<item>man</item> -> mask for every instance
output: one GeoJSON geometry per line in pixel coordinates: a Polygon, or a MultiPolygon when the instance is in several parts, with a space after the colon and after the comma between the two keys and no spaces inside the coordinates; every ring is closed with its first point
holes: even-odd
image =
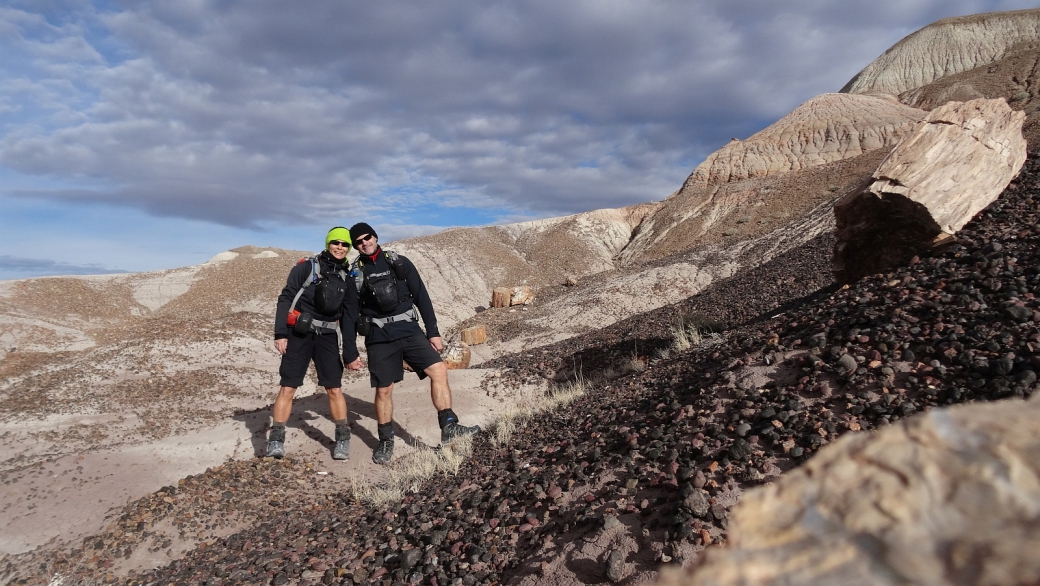
{"type": "Polygon", "coordinates": [[[356,271],[355,286],[347,291],[344,317],[342,321],[344,338],[344,361],[351,370],[360,370],[362,364],[356,348],[356,333],[364,334],[371,383],[375,390],[374,402],[378,427],[378,445],[373,454],[373,462],[384,465],[391,460],[394,446],[392,391],[395,383],[403,380],[403,362],[407,362],[420,378],[430,377],[432,402],[437,410],[442,444],[458,437],[473,434],[481,429],[477,426],[461,426],[453,410],[446,366],[439,354],[443,347],[430,297],[414,265],[406,257],[382,251],[376,233],[368,224],[362,222],[351,227],[350,236],[360,255],[352,268],[356,271]],[[425,334],[417,322],[416,307],[426,329],[425,334]]]}
{"type": "Polygon", "coordinates": [[[327,233],[324,250],[313,258],[303,260],[292,268],[278,300],[275,323],[274,346],[281,355],[280,376],[280,389],[272,410],[272,421],[267,450],[267,457],[284,458],[285,426],[291,413],[294,393],[302,383],[309,364],[313,360],[320,385],[327,389],[331,417],[335,424],[335,444],[332,455],[335,460],[346,460],[349,456],[350,431],[347,420],[347,407],[341,388],[343,365],[341,361],[337,323],[344,312],[347,292],[354,287],[346,261],[351,244],[349,232],[345,227],[335,227],[327,233]]]}

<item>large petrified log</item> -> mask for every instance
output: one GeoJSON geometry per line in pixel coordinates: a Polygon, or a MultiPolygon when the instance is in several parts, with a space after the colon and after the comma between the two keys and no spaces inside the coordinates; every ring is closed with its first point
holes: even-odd
{"type": "Polygon", "coordinates": [[[849,433],[777,482],[748,492],[730,514],[729,541],[724,549],[709,548],[689,576],[676,572],[662,577],[662,584],[765,586],[774,584],[829,585],[966,584],[1011,585],[1040,583],[1040,473],[1040,400],[1014,400],[937,409],[871,433],[849,433]]]}
{"type": "Polygon", "coordinates": [[[836,234],[834,265],[836,279],[842,283],[852,282],[866,275],[885,271],[942,242],[946,242],[977,213],[994,200],[1018,173],[1026,158],[1026,143],[1021,131],[1025,113],[1012,111],[1003,99],[980,99],[967,102],[951,102],[932,111],[886,158],[862,188],[841,199],[835,206],[836,234]]]}

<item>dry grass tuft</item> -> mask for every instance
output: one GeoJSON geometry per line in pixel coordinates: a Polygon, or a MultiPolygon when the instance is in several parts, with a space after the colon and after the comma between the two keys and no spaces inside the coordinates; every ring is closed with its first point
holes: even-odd
{"type": "Polygon", "coordinates": [[[455,475],[460,471],[461,466],[472,453],[473,436],[465,436],[456,439],[437,450],[423,445],[403,456],[396,458],[386,469],[386,477],[377,485],[366,484],[357,480],[354,475],[351,479],[351,490],[355,501],[382,508],[401,501],[406,494],[418,491],[423,483],[439,474],[455,475]]]}
{"type": "Polygon", "coordinates": [[[588,391],[591,385],[585,377],[579,374],[575,380],[557,385],[551,385],[544,393],[519,402],[499,415],[494,425],[494,433],[491,438],[492,445],[497,447],[508,443],[516,429],[521,426],[537,413],[546,412],[551,412],[568,405],[588,391]]]}
{"type": "MultiPolygon", "coordinates": [[[[421,446],[407,454],[394,460],[386,469],[386,477],[377,485],[366,484],[352,475],[350,484],[353,500],[381,509],[402,501],[405,495],[419,490],[423,483],[439,474],[456,475],[464,463],[472,454],[473,436],[464,436],[438,449],[421,446]]],[[[535,414],[554,411],[567,406],[590,390],[591,385],[585,377],[579,375],[575,380],[559,385],[552,385],[543,393],[539,391],[522,398],[514,405],[500,413],[491,427],[490,442],[497,447],[508,443],[514,432],[535,414]]]]}

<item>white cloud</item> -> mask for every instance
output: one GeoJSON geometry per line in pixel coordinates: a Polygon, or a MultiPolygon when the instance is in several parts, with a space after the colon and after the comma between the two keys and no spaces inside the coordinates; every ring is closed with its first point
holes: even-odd
{"type": "Polygon", "coordinates": [[[702,158],[733,136],[745,137],[818,93],[835,90],[900,37],[936,19],[957,14],[1025,7],[1027,2],[977,0],[730,2],[661,0],[477,2],[473,0],[347,2],[260,0],[246,3],[168,0],[127,5],[117,11],[83,2],[21,3],[0,11],[0,162],[10,170],[63,184],[7,193],[130,206],[155,214],[246,227],[361,215],[397,226],[429,226],[430,207],[471,211],[439,220],[545,216],[658,199],[673,191],[702,158]]]}

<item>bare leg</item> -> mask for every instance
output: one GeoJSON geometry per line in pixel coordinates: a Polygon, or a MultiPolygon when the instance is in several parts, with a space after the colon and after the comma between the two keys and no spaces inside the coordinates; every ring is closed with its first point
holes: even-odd
{"type": "Polygon", "coordinates": [[[331,418],[335,421],[340,421],[347,418],[347,407],[346,402],[340,387],[331,388],[326,387],[329,403],[331,418]]]}
{"type": "Polygon", "coordinates": [[[382,424],[391,423],[393,415],[393,404],[392,399],[393,384],[386,387],[376,387],[374,402],[377,423],[382,424]]]}
{"type": "Polygon", "coordinates": [[[452,405],[451,392],[448,382],[447,367],[444,362],[439,362],[430,366],[424,370],[425,374],[430,378],[431,392],[431,397],[433,404],[438,411],[446,409],[450,409],[452,405]]]}
{"type": "Polygon", "coordinates": [[[283,386],[280,389],[272,410],[272,418],[273,422],[282,424],[286,423],[291,413],[293,398],[296,388],[283,386]]]}

